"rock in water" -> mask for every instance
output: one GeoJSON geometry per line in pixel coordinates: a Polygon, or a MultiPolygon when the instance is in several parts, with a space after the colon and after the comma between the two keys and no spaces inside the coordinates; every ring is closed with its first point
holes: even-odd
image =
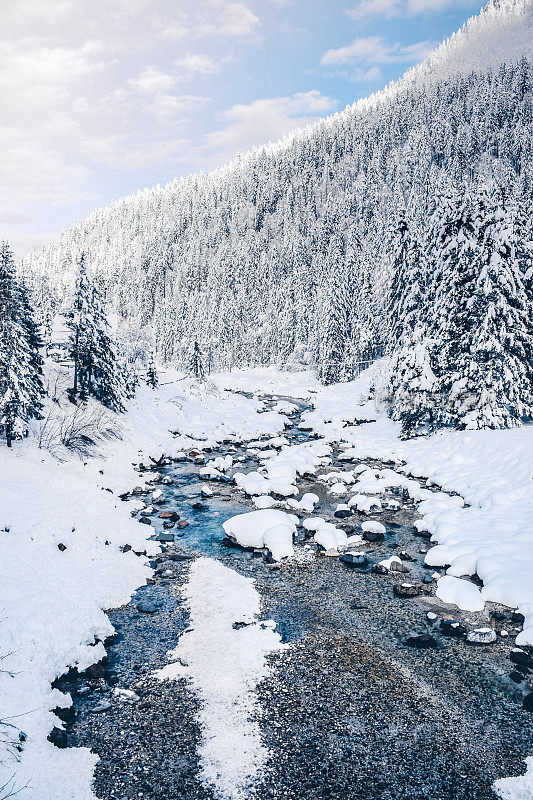
{"type": "Polygon", "coordinates": [[[518,648],[514,648],[511,652],[509,657],[512,663],[513,663],[524,669],[533,669],[533,659],[528,653],[518,648]]]}
{"type": "Polygon", "coordinates": [[[158,608],[155,604],[148,601],[142,601],[136,604],[137,610],[143,613],[152,614],[157,612],[158,608]]]}
{"type": "Polygon", "coordinates": [[[381,532],[364,530],[362,533],[362,537],[364,540],[372,543],[380,541],[384,539],[384,534],[381,532]]]}
{"type": "Polygon", "coordinates": [[[107,699],[103,699],[90,709],[92,713],[99,713],[107,710],[111,708],[111,704],[107,699]]]}
{"type": "Polygon", "coordinates": [[[155,537],[156,541],[163,542],[173,542],[174,540],[174,533],[161,532],[155,537]]]}
{"type": "Polygon", "coordinates": [[[524,697],[523,704],[523,709],[530,712],[533,712],[533,692],[531,692],[524,697]]]}
{"type": "Polygon", "coordinates": [[[414,584],[408,583],[403,583],[394,585],[393,590],[395,595],[402,598],[415,597],[420,594],[420,587],[414,584]]]}
{"type": "Polygon", "coordinates": [[[164,512],[160,512],[158,516],[160,519],[167,520],[174,522],[177,522],[180,518],[179,514],[173,511],[162,511],[164,512]]]}
{"type": "Polygon", "coordinates": [[[442,635],[454,638],[465,638],[467,631],[466,627],[459,622],[452,620],[442,620],[440,624],[440,628],[442,635]]]}
{"type": "Polygon", "coordinates": [[[367,562],[367,556],[361,553],[351,553],[347,552],[340,555],[339,560],[344,563],[350,566],[354,566],[359,567],[366,566],[367,562]]]}
{"type": "Polygon", "coordinates": [[[469,632],[466,637],[467,642],[474,644],[490,644],[496,641],[497,637],[496,631],[492,628],[480,628],[469,632]]]}
{"type": "Polygon", "coordinates": [[[420,649],[428,649],[437,647],[437,642],[434,637],[429,634],[425,633],[418,635],[413,635],[407,638],[406,643],[408,646],[420,649]]]}

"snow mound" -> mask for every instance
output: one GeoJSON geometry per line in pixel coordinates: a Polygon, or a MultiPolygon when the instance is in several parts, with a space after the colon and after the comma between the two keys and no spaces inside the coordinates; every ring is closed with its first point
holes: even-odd
{"type": "Polygon", "coordinates": [[[251,717],[258,709],[253,690],[268,673],[266,654],[283,647],[272,622],[257,622],[261,599],[252,581],[212,559],[200,558],[192,564],[188,582],[181,593],[190,610],[191,628],[180,639],[178,645],[169,655],[174,661],[155,674],[161,680],[177,680],[184,677],[189,679],[201,702],[197,717],[202,733],[199,749],[202,779],[220,800],[248,800],[247,788],[265,765],[268,754],[261,741],[259,725],[251,717]],[[233,628],[235,622],[246,622],[245,627],[233,628]]]}
{"type": "Polygon", "coordinates": [[[453,604],[464,610],[472,612],[480,611],[484,610],[485,602],[480,591],[475,585],[468,581],[450,575],[446,575],[437,580],[437,585],[436,596],[444,602],[449,604],[453,604]]]}
{"type": "Polygon", "coordinates": [[[292,538],[299,520],[296,516],[277,509],[264,509],[236,515],[223,523],[223,527],[227,536],[232,538],[243,547],[259,548],[266,547],[271,551],[272,557],[276,560],[293,555],[292,538]],[[270,535],[271,529],[275,529],[274,533],[270,535]]]}

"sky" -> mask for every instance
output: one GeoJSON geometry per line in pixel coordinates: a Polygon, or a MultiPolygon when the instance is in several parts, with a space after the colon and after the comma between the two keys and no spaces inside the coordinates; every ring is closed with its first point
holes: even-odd
{"type": "Polygon", "coordinates": [[[0,47],[0,239],[7,239],[18,256],[51,240],[59,230],[123,195],[227,162],[238,152],[281,137],[287,132],[339,110],[396,79],[479,10],[479,1],[463,0],[2,0],[2,33],[0,47]]]}

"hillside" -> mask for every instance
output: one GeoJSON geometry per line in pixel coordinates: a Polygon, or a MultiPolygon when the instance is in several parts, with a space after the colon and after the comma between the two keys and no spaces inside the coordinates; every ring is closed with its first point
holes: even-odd
{"type": "Polygon", "coordinates": [[[23,259],[21,270],[33,284],[48,320],[69,291],[76,259],[84,250],[89,267],[98,275],[112,310],[154,328],[160,357],[182,363],[195,339],[216,367],[297,360],[317,363],[331,356],[321,351],[325,333],[335,322],[339,296],[346,307],[341,359],[346,364],[358,360],[369,346],[382,345],[387,321],[384,299],[392,261],[398,212],[404,209],[421,242],[426,234],[425,222],[449,187],[492,182],[527,211],[533,184],[531,149],[531,38],[533,3],[523,0],[492,3],[397,83],[329,118],[273,144],[252,151],[208,175],[198,174],[118,201],[63,232],[56,243],[23,259]]]}

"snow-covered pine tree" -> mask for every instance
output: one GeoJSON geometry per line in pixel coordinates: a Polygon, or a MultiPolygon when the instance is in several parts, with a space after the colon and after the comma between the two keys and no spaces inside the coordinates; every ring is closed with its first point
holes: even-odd
{"type": "Polygon", "coordinates": [[[93,280],[90,284],[90,296],[89,301],[90,313],[90,337],[87,343],[85,373],[85,377],[88,395],[93,397],[106,407],[118,412],[124,410],[121,385],[114,344],[110,335],[106,314],[104,310],[102,296],[98,284],[93,280]]]}
{"type": "Polygon", "coordinates": [[[42,374],[42,360],[39,350],[42,344],[38,329],[33,319],[33,314],[25,287],[16,278],[12,253],[7,243],[3,242],[0,246],[0,427],[10,448],[13,439],[25,436],[28,429],[28,420],[40,417],[44,392],[42,374]]]}
{"type": "Polygon", "coordinates": [[[150,358],[147,369],[146,378],[146,382],[148,386],[154,389],[158,386],[158,375],[153,352],[152,351],[150,358]]]}
{"type": "Polygon", "coordinates": [[[205,379],[205,373],[202,352],[198,341],[195,341],[192,348],[190,358],[190,370],[192,374],[197,380],[202,381],[205,379]]]}
{"type": "Polygon", "coordinates": [[[393,260],[387,299],[388,337],[387,347],[392,350],[402,346],[405,337],[410,338],[417,323],[424,297],[424,276],[422,270],[422,255],[419,234],[415,233],[414,220],[409,219],[405,209],[400,209],[393,228],[392,245],[393,260]]]}
{"type": "Polygon", "coordinates": [[[99,290],[95,282],[89,280],[85,267],[85,257],[82,252],[78,262],[78,275],[71,304],[65,315],[66,325],[70,332],[70,348],[69,353],[74,363],[74,373],[73,386],[69,394],[72,401],[86,401],[88,397],[93,397],[107,407],[117,412],[123,410],[122,394],[114,348],[108,329],[108,325],[99,290]]]}
{"type": "Polygon", "coordinates": [[[348,321],[350,301],[348,291],[348,281],[346,261],[346,248],[343,235],[338,231],[331,236],[327,253],[329,280],[328,284],[321,287],[321,310],[318,371],[321,381],[326,385],[340,381],[343,373],[344,358],[348,335],[348,321]]]}
{"type": "Polygon", "coordinates": [[[434,330],[438,338],[435,355],[441,392],[443,396],[443,420],[459,428],[503,428],[519,424],[521,417],[533,415],[532,373],[531,362],[533,344],[531,318],[508,214],[494,185],[481,187],[473,192],[457,193],[445,209],[437,242],[437,256],[442,266],[442,273],[434,294],[435,323],[434,330]]]}
{"type": "Polygon", "coordinates": [[[432,369],[430,359],[431,343],[427,338],[423,326],[418,326],[403,339],[404,344],[393,357],[389,390],[393,400],[391,416],[402,423],[401,438],[409,438],[429,433],[434,429],[438,394],[438,381],[432,369]]]}

